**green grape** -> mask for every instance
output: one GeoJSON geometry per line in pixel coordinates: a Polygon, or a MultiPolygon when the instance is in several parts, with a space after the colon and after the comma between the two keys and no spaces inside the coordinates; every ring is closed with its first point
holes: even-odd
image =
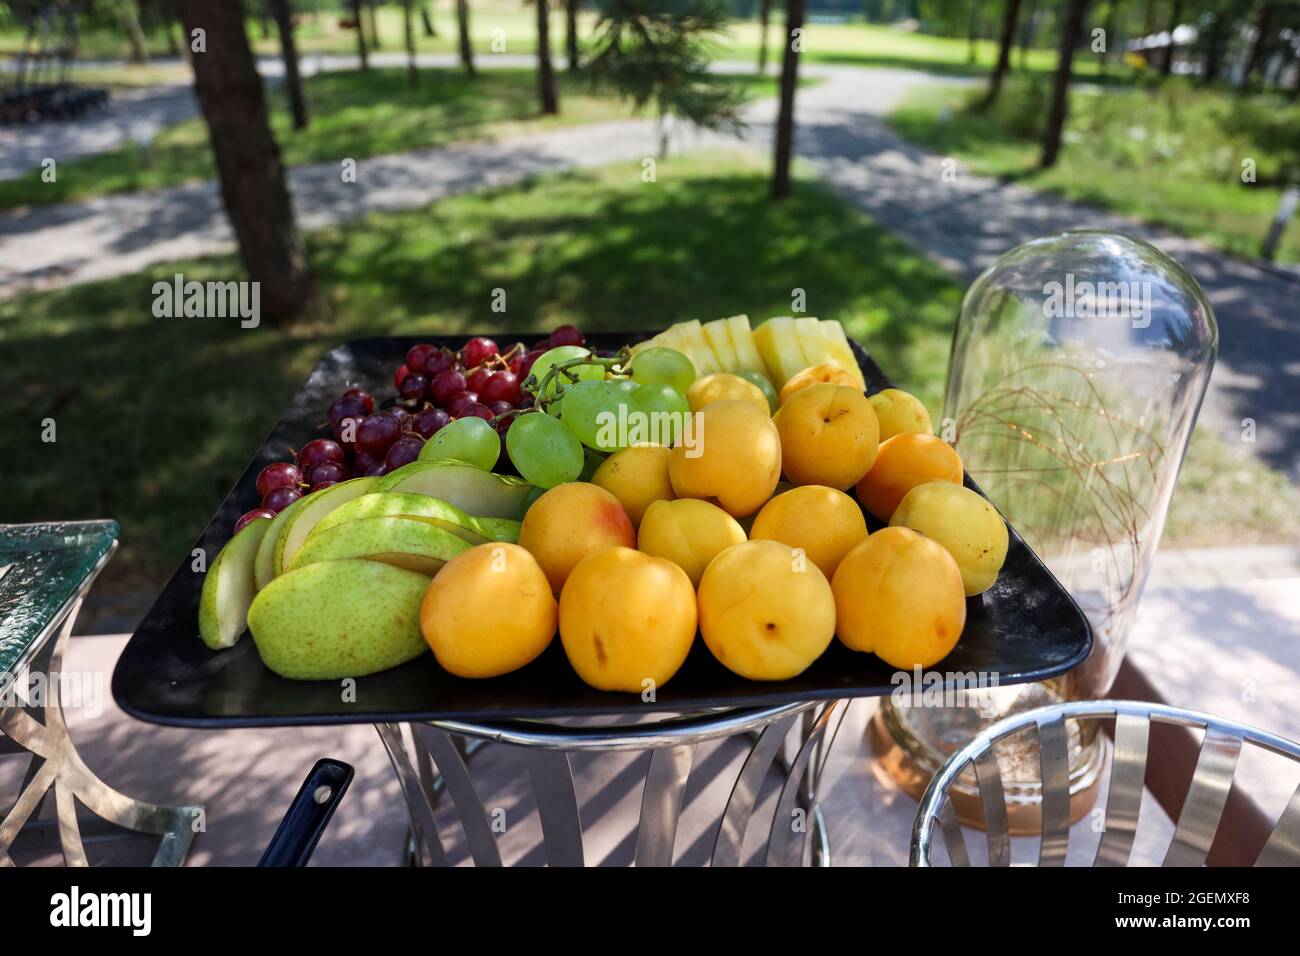
{"type": "Polygon", "coordinates": [[[582,381],[566,388],[562,399],[563,407],[562,420],[584,445],[597,451],[612,452],[622,447],[619,433],[621,424],[626,422],[628,416],[619,414],[620,406],[632,407],[629,393],[611,381],[582,381]]]}
{"type": "Polygon", "coordinates": [[[500,452],[500,439],[495,429],[484,419],[474,416],[467,416],[455,420],[442,427],[426,442],[420,452],[419,458],[426,460],[449,458],[465,462],[488,472],[496,465],[500,452]]]}
{"type": "Polygon", "coordinates": [[[639,383],[630,378],[612,378],[607,380],[609,384],[613,386],[623,393],[629,394],[634,391],[639,387],[639,383]]]}
{"type": "Polygon", "coordinates": [[[676,443],[690,414],[690,406],[683,394],[667,384],[657,383],[639,386],[631,395],[632,410],[642,413],[632,419],[633,425],[626,439],[626,444],[650,442],[666,445],[671,445],[676,443]]]}
{"type": "Polygon", "coordinates": [[[584,467],[583,447],[575,435],[561,421],[549,416],[533,412],[520,415],[509,427],[506,437],[506,445],[509,456],[523,478],[538,487],[549,488],[578,479],[584,467]]]}
{"type": "Polygon", "coordinates": [[[733,373],[738,376],[756,385],[768,400],[770,411],[774,414],[779,405],[779,395],[771,382],[764,374],[752,370],[744,369],[733,373]]]}
{"type": "MultiPolygon", "coordinates": [[[[560,346],[549,350],[537,358],[530,371],[530,376],[536,380],[537,385],[529,390],[536,396],[541,383],[547,374],[555,365],[579,358],[590,357],[594,354],[590,350],[580,346],[560,346]]],[[[567,371],[576,375],[581,380],[603,380],[606,373],[605,367],[597,364],[583,364],[568,368],[567,371]]],[[[546,395],[537,397],[553,399],[558,391],[563,392],[571,381],[562,373],[557,373],[546,390],[546,395]]]]}
{"type": "Polygon", "coordinates": [[[651,347],[636,354],[631,364],[633,380],[639,384],[667,384],[684,395],[696,378],[697,372],[690,358],[675,349],[663,347],[651,347]]]}

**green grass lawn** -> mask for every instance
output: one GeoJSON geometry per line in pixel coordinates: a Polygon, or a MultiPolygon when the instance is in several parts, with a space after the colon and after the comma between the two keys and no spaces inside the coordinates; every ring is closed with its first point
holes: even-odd
{"type": "MultiPolygon", "coordinates": [[[[419,86],[410,87],[405,69],[321,73],[305,81],[312,121],[306,130],[294,131],[283,89],[277,85],[267,88],[274,131],[286,163],[338,162],[342,157],[361,158],[490,137],[503,138],[568,125],[627,118],[633,111],[628,103],[610,96],[593,94],[567,73],[558,75],[561,115],[545,117],[539,112],[534,71],[516,69],[484,70],[472,81],[458,70],[422,70],[419,86]]],[[[40,169],[0,184],[0,209],[52,204],[214,178],[216,173],[205,124],[197,117],[161,131],[147,153],[134,142],[108,152],[59,164],[56,182],[42,183],[40,169]]],[[[776,81],[751,76],[718,78],[718,82],[741,84],[752,96],[772,95],[776,81]]]]}
{"type": "Polygon", "coordinates": [[[334,314],[329,324],[285,333],[218,320],[161,320],[151,316],[152,283],[180,271],[189,279],[235,279],[242,273],[234,256],[166,264],[133,276],[0,301],[0,365],[6,369],[6,388],[0,391],[0,453],[7,479],[0,522],[110,515],[123,523],[123,550],[106,571],[106,587],[156,586],[183,556],[323,351],[358,336],[486,330],[524,336],[570,321],[586,329],[638,329],[746,312],[757,319],[791,312],[791,289],[804,288],[811,313],[843,320],[851,333],[869,342],[885,368],[935,406],[959,289],[945,274],[814,182],[801,181],[795,198],[781,205],[768,201],[766,164],[725,155],[661,161],[655,183],[642,183],[639,163],[551,176],[519,186],[450,198],[421,210],[372,218],[313,234],[308,246],[334,314]],[[509,311],[493,320],[487,307],[492,288],[507,290],[509,311]],[[50,416],[57,421],[57,443],[41,443],[41,421],[50,416]]]}
{"type": "MultiPolygon", "coordinates": [[[[1041,90],[1019,81],[1004,94],[1009,101],[986,115],[968,108],[980,91],[929,88],[916,91],[888,120],[899,134],[938,153],[955,157],[978,173],[1005,178],[1139,218],[1234,253],[1256,256],[1279,204],[1282,179],[1296,146],[1279,148],[1263,138],[1282,122],[1300,123],[1300,108],[1261,101],[1241,101],[1230,94],[1173,84],[1163,89],[1101,90],[1085,88],[1073,91],[1065,145],[1056,167],[1039,170],[1038,124],[1046,113],[1041,90]],[[1257,182],[1242,183],[1240,164],[1247,156],[1257,163],[1257,182]]],[[[1300,226],[1291,225],[1276,255],[1281,262],[1300,262],[1300,226]]]]}
{"type": "MultiPolygon", "coordinates": [[[[805,27],[805,55],[809,61],[912,68],[953,75],[987,74],[997,59],[997,43],[989,39],[976,42],[974,60],[965,38],[940,37],[864,22],[808,23],[805,27]]],[[[520,54],[536,52],[535,12],[517,0],[475,0],[471,7],[471,35],[476,52],[485,59],[497,52],[520,54]]],[[[314,14],[308,10],[300,14],[295,38],[301,53],[355,53],[356,32],[340,27],[338,12],[314,14]]],[[[415,21],[417,50],[422,53],[457,53],[455,6],[450,0],[430,4],[438,36],[426,36],[417,16],[415,21]]],[[[757,20],[736,19],[717,44],[717,56],[723,59],[756,60],[761,28],[757,20]]],[[[82,58],[126,58],[130,51],[124,31],[85,29],[80,36],[82,58]]],[[[402,10],[395,3],[378,9],[380,52],[403,52],[402,10]]],[[[256,53],[277,57],[281,51],[273,23],[269,35],[265,35],[258,17],[248,20],[248,35],[256,53]]],[[[1028,50],[1023,67],[1033,72],[1051,72],[1057,59],[1055,49],[1037,48],[1028,50]]],[[[553,55],[563,64],[564,18],[558,4],[552,4],[550,27],[553,55]]],[[[769,24],[769,64],[779,66],[780,35],[784,22],[783,12],[776,6],[769,24]]],[[[162,28],[152,30],[147,38],[151,57],[169,57],[169,46],[162,28]]],[[[1081,53],[1075,61],[1076,72],[1082,75],[1097,74],[1100,64],[1091,54],[1081,53]]],[[[12,30],[0,31],[0,54],[18,51],[22,37],[12,30]]],[[[589,37],[597,24],[594,12],[584,11],[579,15],[579,36],[589,37]]],[[[1112,68],[1116,76],[1128,75],[1112,68]]],[[[1018,50],[1014,62],[1021,63],[1018,50]]]]}
{"type": "MultiPolygon", "coordinates": [[[[687,318],[707,319],[744,312],[756,320],[790,312],[792,289],[804,289],[810,314],[841,320],[900,385],[921,395],[937,417],[952,323],[962,292],[948,274],[852,209],[820,182],[800,177],[794,197],[781,205],[769,201],[766,163],[759,159],[719,154],[661,161],[653,184],[632,163],[542,177],[519,185],[450,198],[418,211],[374,216],[310,235],[309,251],[333,311],[329,322],[284,331],[239,328],[236,320],[154,318],[151,285],[180,271],[189,279],[230,280],[242,272],[234,256],[165,264],[133,276],[0,301],[0,364],[8,374],[0,398],[0,455],[6,478],[0,521],[111,516],[123,523],[123,546],[101,585],[109,591],[155,588],[180,560],[320,356],[335,344],[360,336],[481,331],[530,339],[539,331],[570,321],[587,330],[654,329],[687,318]],[[508,312],[492,319],[487,304],[494,288],[506,289],[508,312]],[[57,442],[40,441],[45,418],[56,420],[57,442]]],[[[1213,436],[1201,436],[1187,464],[1197,483],[1177,498],[1170,532],[1184,527],[1189,538],[1294,535],[1300,500],[1295,490],[1256,464],[1233,461],[1213,436]],[[1237,503],[1225,513],[1221,497],[1230,491],[1237,503]]]]}

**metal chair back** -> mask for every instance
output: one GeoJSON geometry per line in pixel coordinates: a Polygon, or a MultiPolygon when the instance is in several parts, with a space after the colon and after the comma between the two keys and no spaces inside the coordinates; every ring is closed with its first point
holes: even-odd
{"type": "MultiPolygon", "coordinates": [[[[1203,866],[1218,831],[1244,745],[1250,744],[1300,763],[1300,744],[1237,722],[1158,704],[1104,700],[1061,703],[1022,713],[995,724],[950,756],[933,778],[918,807],[911,845],[911,866],[934,866],[931,857],[936,834],[941,835],[952,866],[970,866],[964,835],[949,798],[949,789],[966,769],[973,768],[983,808],[989,866],[1010,866],[1010,839],[1001,774],[994,749],[995,743],[1023,732],[1036,734],[1042,786],[1042,829],[1038,866],[1064,865],[1069,844],[1069,769],[1066,720],[1115,719],[1113,756],[1102,833],[1093,866],[1128,866],[1138,825],[1152,722],[1205,731],[1188,792],[1162,866],[1203,866]]],[[[1300,866],[1300,790],[1298,786],[1257,858],[1255,866],[1300,866]]]]}

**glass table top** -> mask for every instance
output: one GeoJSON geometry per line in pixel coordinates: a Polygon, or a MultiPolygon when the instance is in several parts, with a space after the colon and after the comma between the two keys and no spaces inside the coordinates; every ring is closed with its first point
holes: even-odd
{"type": "Polygon", "coordinates": [[[60,613],[79,593],[112,547],[119,534],[119,524],[109,520],[0,525],[0,675],[8,673],[43,637],[47,637],[60,613]]]}

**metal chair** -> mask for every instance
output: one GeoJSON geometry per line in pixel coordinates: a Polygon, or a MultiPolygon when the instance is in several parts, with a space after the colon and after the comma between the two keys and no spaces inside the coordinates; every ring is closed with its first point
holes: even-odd
{"type": "MultiPolygon", "coordinates": [[[[952,866],[971,865],[963,832],[948,797],[950,788],[964,772],[973,769],[982,803],[990,866],[1010,866],[1010,841],[1001,775],[994,749],[996,743],[1032,729],[1038,740],[1038,758],[1043,785],[1042,828],[1038,865],[1064,865],[1069,843],[1067,720],[1115,719],[1114,746],[1103,831],[1093,866],[1128,866],[1137,829],[1152,722],[1205,731],[1199,756],[1163,866],[1203,866],[1217,833],[1244,744],[1250,744],[1300,763],[1300,744],[1236,722],[1159,704],[1104,700],[1061,703],[1014,715],[990,727],[950,756],[934,777],[921,800],[914,825],[910,861],[912,866],[930,867],[935,832],[941,833],[952,866]]],[[[1300,786],[1274,826],[1254,865],[1259,866],[1300,866],[1300,786]]]]}

